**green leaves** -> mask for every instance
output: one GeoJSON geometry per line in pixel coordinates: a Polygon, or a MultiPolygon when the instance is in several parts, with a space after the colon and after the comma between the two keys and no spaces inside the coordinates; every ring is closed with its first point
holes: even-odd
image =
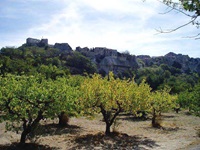
{"type": "Polygon", "coordinates": [[[39,76],[20,76],[8,75],[8,76],[0,78],[1,82],[0,83],[0,99],[1,111],[5,114],[0,117],[5,120],[10,120],[11,122],[15,121],[26,120],[34,120],[41,111],[44,118],[52,118],[56,117],[62,111],[76,111],[76,106],[75,101],[77,100],[77,96],[79,92],[77,87],[71,85],[70,81],[72,77],[70,79],[64,78],[58,78],[57,80],[45,79],[39,76]]]}
{"type": "Polygon", "coordinates": [[[165,87],[164,89],[157,91],[153,92],[151,96],[150,102],[151,106],[150,104],[150,110],[154,110],[153,109],[158,113],[164,112],[175,107],[177,99],[177,96],[175,95],[170,95],[170,90],[172,90],[168,87],[165,87]]]}
{"type": "MultiPolygon", "coordinates": [[[[9,130],[12,128],[15,130],[19,130],[23,122],[23,131],[22,131],[20,143],[24,143],[27,135],[34,131],[34,129],[40,121],[40,120],[44,118],[48,118],[52,119],[58,116],[63,111],[70,115],[77,115],[78,107],[77,102],[79,94],[79,84],[77,80],[75,84],[73,82],[79,78],[74,77],[64,78],[58,78],[55,80],[47,79],[42,76],[36,75],[38,76],[20,76],[8,75],[4,77],[0,77],[0,113],[1,111],[0,117],[0,121],[9,121],[7,126],[9,130]]],[[[81,81],[81,79],[78,80],[81,81]]]]}
{"type": "Polygon", "coordinates": [[[200,8],[200,4],[199,0],[184,0],[182,3],[183,6],[185,10],[191,11],[195,11],[198,13],[200,12],[197,12],[200,8]]]}
{"type": "Polygon", "coordinates": [[[190,12],[196,11],[197,15],[199,13],[198,11],[200,8],[200,4],[199,0],[179,0],[179,2],[171,0],[163,0],[163,2],[167,5],[172,6],[174,8],[180,7],[181,4],[182,8],[186,10],[187,11],[192,11],[190,12]]]}
{"type": "Polygon", "coordinates": [[[103,107],[106,111],[110,111],[119,109],[119,107],[123,109],[123,111],[132,112],[136,113],[135,112],[140,109],[145,109],[147,104],[147,100],[149,99],[150,95],[151,88],[144,81],[139,85],[138,85],[132,80],[127,79],[121,80],[118,78],[114,78],[114,74],[113,73],[109,73],[109,75],[104,78],[97,74],[93,75],[91,78],[89,77],[86,78],[81,86],[82,95],[80,99],[80,103],[84,106],[81,106],[88,112],[92,111],[93,113],[96,112],[98,113],[100,111],[99,106],[103,107]]]}
{"type": "Polygon", "coordinates": [[[198,116],[200,116],[200,84],[199,82],[196,86],[189,91],[186,91],[179,94],[178,101],[181,107],[184,108],[189,108],[189,111],[198,116]]]}

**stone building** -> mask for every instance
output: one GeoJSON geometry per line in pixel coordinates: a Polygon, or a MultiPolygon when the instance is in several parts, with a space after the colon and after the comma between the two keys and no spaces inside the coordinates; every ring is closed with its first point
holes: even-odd
{"type": "Polygon", "coordinates": [[[26,41],[26,45],[29,46],[40,46],[38,47],[48,46],[48,39],[41,39],[41,40],[33,38],[27,38],[26,41]]]}

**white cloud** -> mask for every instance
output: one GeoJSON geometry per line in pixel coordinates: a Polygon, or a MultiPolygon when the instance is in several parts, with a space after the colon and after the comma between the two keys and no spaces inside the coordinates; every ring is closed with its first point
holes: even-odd
{"type": "MultiPolygon", "coordinates": [[[[36,27],[30,30],[30,34],[39,34],[43,33],[46,37],[58,35],[59,40],[64,37],[62,36],[72,37],[76,35],[77,40],[81,37],[86,37],[93,41],[93,42],[97,43],[96,38],[100,37],[100,39],[113,39],[113,35],[117,40],[116,36],[121,36],[120,34],[126,33],[128,38],[128,33],[135,34],[135,30],[139,30],[141,31],[145,24],[148,19],[156,13],[154,9],[148,7],[148,5],[139,0],[134,2],[129,0],[125,1],[114,0],[106,1],[100,1],[96,0],[92,1],[87,0],[84,0],[76,2],[78,1],[69,2],[65,9],[62,10],[60,14],[56,14],[51,18],[49,22],[43,24],[39,27],[36,27]],[[91,10],[91,13],[96,13],[95,18],[91,21],[86,19],[88,14],[85,10],[80,10],[85,7],[91,10]]],[[[87,39],[81,39],[85,41],[87,39]]],[[[152,7],[155,8],[155,6],[152,7]]]]}
{"type": "MultiPolygon", "coordinates": [[[[39,38],[43,37],[49,39],[49,43],[53,44],[56,42],[67,42],[74,48],[77,46],[86,47],[84,46],[92,47],[101,46],[116,49],[120,51],[128,50],[133,54],[139,54],[158,55],[165,54],[165,52],[181,49],[186,49],[181,42],[183,42],[182,35],[188,35],[189,32],[192,33],[193,29],[189,27],[185,30],[179,30],[178,32],[167,35],[155,35],[156,33],[155,29],[161,27],[164,29],[170,29],[182,24],[187,21],[187,18],[173,13],[172,14],[160,15],[160,13],[165,11],[164,5],[155,0],[148,0],[144,2],[140,0],[77,0],[69,1],[71,0],[58,0],[60,1],[53,0],[53,2],[58,2],[62,4],[62,9],[55,11],[55,14],[48,15],[50,10],[46,10],[46,15],[44,15],[47,19],[33,27],[27,30],[26,34],[23,34],[23,38],[25,36],[39,38]]],[[[199,48],[200,47],[195,47],[192,49],[199,48]]],[[[197,55],[194,51],[193,55],[197,55]]]]}

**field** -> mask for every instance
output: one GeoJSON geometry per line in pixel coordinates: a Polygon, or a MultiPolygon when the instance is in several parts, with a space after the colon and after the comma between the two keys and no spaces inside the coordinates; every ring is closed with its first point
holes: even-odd
{"type": "MultiPolygon", "coordinates": [[[[96,116],[93,120],[81,117],[79,118],[71,118],[68,126],[64,128],[59,128],[57,125],[58,120],[50,121],[43,121],[42,124],[37,133],[37,137],[31,141],[37,144],[28,144],[26,148],[30,150],[30,147],[36,146],[40,148],[34,148],[37,149],[59,149],[63,150],[84,149],[97,149],[95,150],[104,149],[118,149],[153,150],[196,150],[200,149],[200,118],[193,116],[185,114],[185,112],[181,112],[180,114],[171,113],[167,113],[163,114],[162,128],[158,129],[152,128],[150,119],[145,120],[141,120],[128,115],[120,115],[116,123],[114,128],[115,132],[110,136],[105,136],[104,133],[105,128],[105,124],[102,120],[101,115],[96,116]]],[[[20,135],[13,132],[5,132],[5,123],[0,123],[0,149],[17,149],[13,143],[19,142],[20,135]]],[[[29,139],[26,143],[30,143],[29,139]]]]}

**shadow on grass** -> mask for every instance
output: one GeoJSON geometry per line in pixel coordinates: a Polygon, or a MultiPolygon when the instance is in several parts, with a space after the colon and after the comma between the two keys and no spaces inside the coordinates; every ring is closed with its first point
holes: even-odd
{"type": "Polygon", "coordinates": [[[96,134],[89,134],[78,137],[75,140],[75,146],[70,150],[81,149],[103,149],[137,149],[144,150],[147,148],[152,148],[160,146],[156,144],[155,141],[152,140],[144,137],[144,138],[137,136],[130,136],[126,134],[120,133],[113,133],[109,136],[107,136],[103,133],[98,133],[96,134]]]}
{"type": "Polygon", "coordinates": [[[58,148],[54,147],[50,147],[46,145],[41,145],[33,143],[27,143],[23,145],[19,145],[18,143],[14,143],[10,145],[0,145],[0,150],[58,150],[58,148]]]}

